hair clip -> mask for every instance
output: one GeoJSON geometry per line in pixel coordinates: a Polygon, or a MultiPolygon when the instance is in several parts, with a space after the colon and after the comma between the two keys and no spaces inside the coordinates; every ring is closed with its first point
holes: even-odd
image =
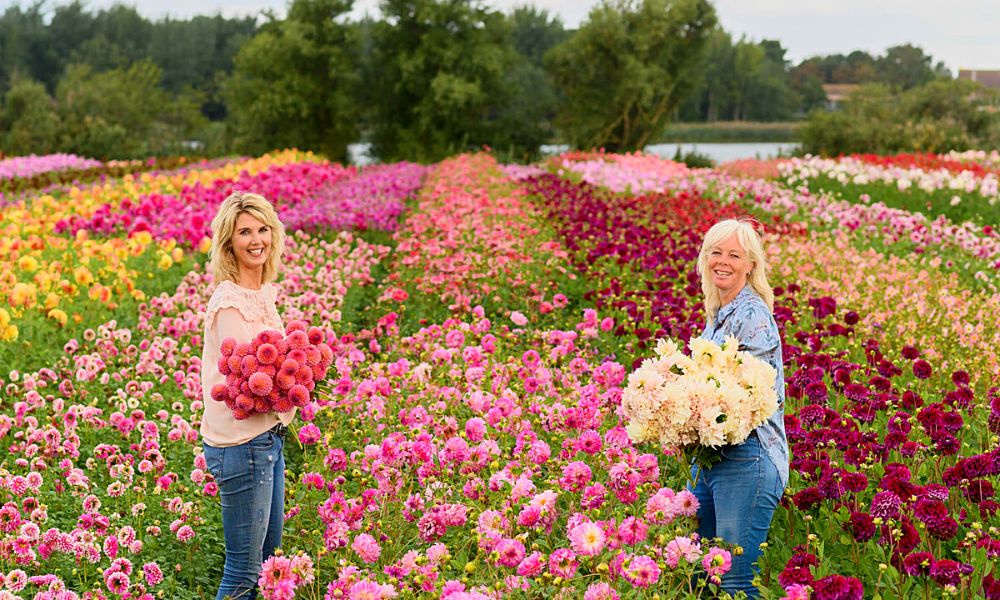
{"type": "Polygon", "coordinates": [[[760,236],[763,237],[765,230],[765,226],[758,220],[752,216],[745,216],[736,220],[740,223],[745,223],[749,224],[754,231],[760,236]]]}

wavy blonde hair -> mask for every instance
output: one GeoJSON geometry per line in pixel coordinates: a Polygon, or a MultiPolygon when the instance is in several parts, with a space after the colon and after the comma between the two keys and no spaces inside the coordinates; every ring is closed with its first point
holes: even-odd
{"type": "Polygon", "coordinates": [[[709,252],[714,247],[722,243],[735,233],[740,244],[747,253],[747,258],[754,264],[748,275],[748,283],[761,297],[773,313],[774,297],[773,290],[767,279],[768,266],[761,237],[748,221],[728,219],[718,222],[706,232],[698,258],[697,264],[705,300],[705,310],[709,319],[713,322],[721,306],[721,295],[710,276],[708,265],[709,252]]]}
{"type": "Polygon", "coordinates": [[[262,283],[272,282],[277,276],[285,244],[285,230],[272,204],[260,194],[235,191],[224,200],[211,224],[212,240],[209,258],[209,268],[218,283],[224,280],[239,282],[239,266],[233,251],[232,238],[235,232],[235,224],[240,214],[248,213],[270,227],[272,236],[270,253],[263,267],[262,283]]]}

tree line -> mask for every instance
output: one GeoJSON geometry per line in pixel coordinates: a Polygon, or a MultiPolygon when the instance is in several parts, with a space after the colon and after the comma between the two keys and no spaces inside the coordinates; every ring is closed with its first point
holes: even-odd
{"type": "Polygon", "coordinates": [[[709,0],[604,0],[576,30],[570,30],[546,11],[526,5],[504,14],[477,0],[381,0],[379,19],[350,20],[352,0],[291,0],[285,17],[231,19],[218,16],[151,21],[125,5],[89,12],[81,0],[47,10],[40,0],[33,5],[8,7],[0,17],[0,149],[9,154],[67,151],[100,158],[129,158],[154,154],[256,152],[290,146],[322,152],[334,160],[346,160],[348,143],[370,140],[374,155],[384,160],[434,161],[454,152],[486,145],[515,159],[533,157],[541,144],[557,140],[586,148],[600,146],[612,151],[638,149],[655,140],[669,121],[784,120],[799,118],[826,102],[821,84],[879,82],[898,92],[950,77],[945,68],[912,44],[889,48],[881,57],[862,52],[809,58],[793,66],[779,41],[735,39],[720,27],[709,0]]]}

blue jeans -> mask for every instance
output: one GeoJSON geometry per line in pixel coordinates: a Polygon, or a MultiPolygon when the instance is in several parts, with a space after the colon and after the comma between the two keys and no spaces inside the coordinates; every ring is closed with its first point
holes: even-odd
{"type": "Polygon", "coordinates": [[[751,584],[757,569],[755,564],[761,554],[760,544],[766,541],[773,514],[784,491],[777,468],[760,443],[755,431],[742,445],[724,446],[720,449],[723,459],[708,469],[692,466],[691,475],[697,478],[693,492],[699,501],[698,518],[698,534],[704,538],[722,537],[727,543],[741,545],[743,552],[741,556],[732,555],[732,568],[722,576],[722,590],[732,594],[743,590],[749,598],[759,598],[759,591],[751,584]]]}
{"type": "Polygon", "coordinates": [[[284,439],[269,430],[241,445],[218,448],[203,444],[208,469],[214,477],[220,492],[225,543],[225,561],[222,580],[215,600],[222,600],[229,597],[240,600],[253,600],[257,595],[257,583],[262,564],[281,543],[284,514],[284,473],[285,463],[283,453],[284,439]]]}

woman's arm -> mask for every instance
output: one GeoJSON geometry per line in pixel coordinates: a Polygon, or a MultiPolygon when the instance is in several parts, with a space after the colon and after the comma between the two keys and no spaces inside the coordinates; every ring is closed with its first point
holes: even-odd
{"type": "Polygon", "coordinates": [[[772,325],[772,319],[765,306],[752,303],[740,308],[729,318],[729,333],[737,338],[740,344],[739,350],[745,351],[758,358],[769,359],[771,354],[780,346],[780,337],[772,325]]]}

